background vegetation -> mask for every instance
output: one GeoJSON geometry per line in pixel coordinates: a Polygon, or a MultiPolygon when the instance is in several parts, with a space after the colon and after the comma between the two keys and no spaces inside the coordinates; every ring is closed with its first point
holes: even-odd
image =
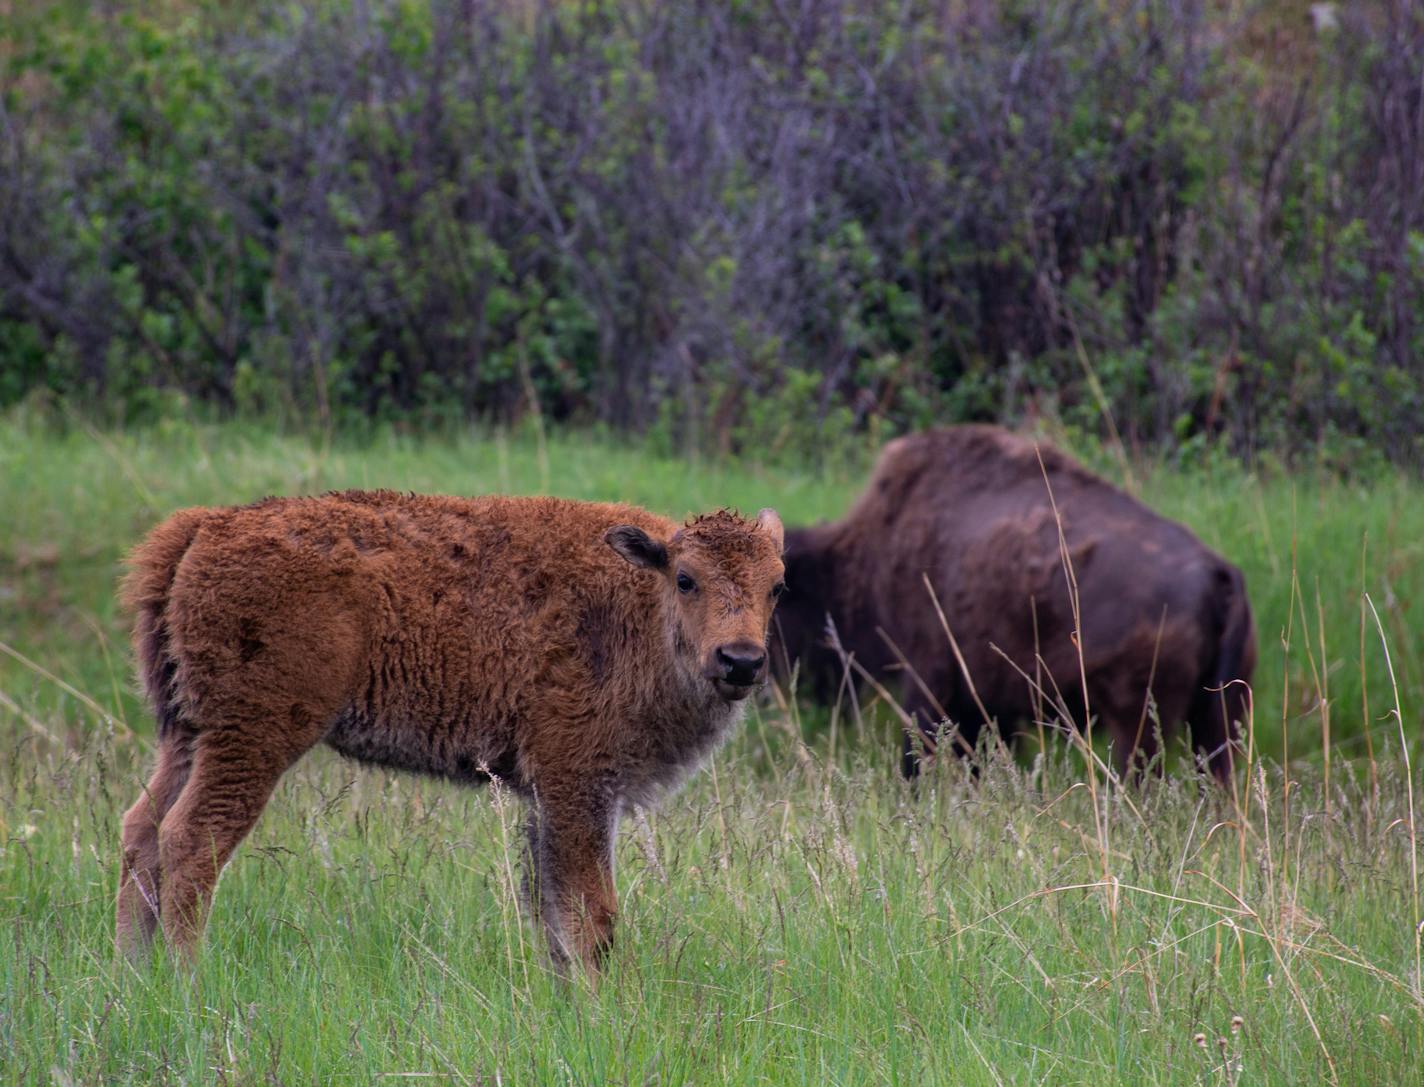
{"type": "Polygon", "coordinates": [[[1033,0],[579,2],[261,0],[243,5],[42,0],[6,5],[0,88],[0,406],[48,388],[131,422],[164,413],[176,393],[220,410],[323,420],[549,417],[633,428],[670,447],[818,456],[853,429],[882,433],[950,420],[1048,417],[1097,430],[1110,418],[1130,446],[1222,445],[1239,455],[1314,450],[1349,467],[1384,456],[1419,463],[1424,392],[1424,95],[1424,10],[1407,0],[1306,7],[1283,0],[1033,0]]]}

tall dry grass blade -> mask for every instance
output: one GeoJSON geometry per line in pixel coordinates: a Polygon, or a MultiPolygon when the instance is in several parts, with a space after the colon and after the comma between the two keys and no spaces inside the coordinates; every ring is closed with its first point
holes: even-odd
{"type": "Polygon", "coordinates": [[[997,1087],[1003,1087],[1004,1081],[990,1062],[986,1058],[966,1024],[961,1021],[961,1027],[966,1039],[980,1061],[992,1077],[997,1087]]]}
{"type": "Polygon", "coordinates": [[[1042,674],[1042,650],[1036,596],[1030,595],[1030,607],[1033,635],[1035,683],[1031,687],[1031,701],[1033,708],[1035,724],[1038,732],[1040,752],[1046,753],[1047,747],[1044,729],[1044,704],[1038,692],[1041,688],[1042,674]]]}
{"type": "Polygon", "coordinates": [[[1360,572],[1359,664],[1361,697],[1361,727],[1364,737],[1369,765],[1371,787],[1369,804],[1366,811],[1367,820],[1372,822],[1377,814],[1380,800],[1378,768],[1373,746],[1371,723],[1372,719],[1369,710],[1368,681],[1365,652],[1366,620],[1365,610],[1368,587],[1367,580],[1367,558],[1368,536],[1367,531],[1362,537],[1360,572]]]}
{"type": "MultiPolygon", "coordinates": [[[[1327,815],[1329,808],[1329,719],[1327,693],[1329,684],[1324,674],[1328,665],[1324,655],[1324,629],[1319,632],[1321,647],[1321,657],[1318,663],[1311,641],[1311,633],[1302,592],[1295,598],[1299,609],[1303,635],[1303,644],[1310,672],[1315,688],[1316,706],[1322,717],[1324,745],[1325,801],[1327,815]]],[[[1319,588],[1317,580],[1317,604],[1319,604],[1319,588]]]]}
{"type": "Polygon", "coordinates": [[[92,439],[118,467],[121,473],[130,484],[144,505],[149,515],[157,515],[164,507],[155,494],[145,483],[121,448],[109,437],[99,431],[71,405],[67,399],[60,399],[58,402],[67,419],[82,430],[92,439]]]}
{"type": "MultiPolygon", "coordinates": [[[[922,742],[929,757],[933,759],[937,753],[939,744],[934,737],[924,732],[912,716],[905,711],[895,696],[852,656],[847,658],[847,663],[863,681],[869,684],[879,697],[883,699],[900,720],[903,730],[912,742],[922,742]]],[[[973,755],[974,751],[961,736],[957,728],[952,728],[948,734],[954,738],[966,755],[973,755]]]]}
{"type": "Polygon", "coordinates": [[[992,719],[978,693],[974,681],[958,643],[949,625],[945,614],[927,574],[922,572],[922,580],[935,608],[939,620],[949,642],[956,661],[969,689],[971,696],[982,716],[985,725],[992,725],[992,719]]]}
{"type": "MultiPolygon", "coordinates": [[[[1290,709],[1291,687],[1290,656],[1299,591],[1298,564],[1298,539],[1296,533],[1296,491],[1293,485],[1291,492],[1292,516],[1292,532],[1290,554],[1290,596],[1288,601],[1286,626],[1282,638],[1281,742],[1282,746],[1281,765],[1283,769],[1282,815],[1283,821],[1283,854],[1289,858],[1290,814],[1291,810],[1290,739],[1290,709]]],[[[1309,651],[1308,630],[1306,636],[1307,653],[1309,651]]]]}
{"type": "Polygon", "coordinates": [[[95,616],[85,613],[81,616],[85,624],[94,634],[99,643],[104,660],[106,671],[110,679],[113,704],[119,708],[119,717],[126,729],[130,728],[123,712],[119,676],[119,670],[115,668],[110,651],[108,639],[95,616]]]}
{"type": "MultiPolygon", "coordinates": [[[[948,625],[935,593],[926,576],[922,575],[928,592],[939,616],[943,628],[949,640],[955,657],[977,707],[999,753],[1006,758],[1011,757],[1005,741],[978,695],[965,660],[948,625]]],[[[881,628],[877,627],[877,632],[894,654],[902,668],[908,673],[942,720],[949,721],[949,714],[930,690],[890,636],[881,628]]],[[[956,736],[961,736],[961,744],[967,751],[971,749],[959,732],[957,722],[950,721],[956,736]]]]}
{"type": "MultiPolygon", "coordinates": [[[[1339,1082],[1337,1065],[1326,1043],[1313,1014],[1282,950],[1283,936],[1269,934],[1265,923],[1258,911],[1252,909],[1242,900],[1208,873],[1197,872],[1227,894],[1237,898],[1240,905],[1247,915],[1261,927],[1260,935],[1264,938],[1284,976],[1294,999],[1302,1010],[1318,1046],[1327,1063],[1330,1084],[1337,1086],[1339,1082]]],[[[1267,862],[1268,874],[1267,885],[1274,886],[1274,877],[1269,874],[1270,862],[1268,855],[1267,862]]],[[[1280,918],[1278,906],[1273,906],[1273,913],[1280,918]]],[[[1263,798],[1262,803],[1263,816],[1268,810],[1263,798]]],[[[1263,838],[1269,850],[1269,832],[1263,838]]]]}
{"type": "MultiPolygon", "coordinates": [[[[491,774],[492,801],[500,829],[503,862],[500,872],[503,882],[503,893],[500,898],[501,922],[504,929],[504,948],[506,955],[508,975],[512,981],[515,975],[514,943],[517,942],[523,979],[523,992],[526,996],[530,991],[529,957],[521,915],[519,883],[514,872],[512,860],[516,850],[510,831],[509,814],[513,804],[509,790],[497,776],[491,774]],[[515,934],[516,942],[509,939],[511,931],[515,934]]],[[[534,878],[532,857],[525,860],[530,865],[529,878],[534,878]]]]}
{"type": "MultiPolygon", "coordinates": [[[[933,759],[937,753],[938,743],[933,736],[926,733],[889,690],[872,675],[853,655],[845,653],[837,635],[831,645],[840,653],[843,667],[852,670],[883,699],[900,721],[902,729],[912,744],[922,743],[929,758],[933,759]]],[[[949,734],[966,754],[972,756],[974,752],[972,747],[964,740],[957,727],[951,727],[949,734]]],[[[828,619],[828,630],[834,635],[834,626],[828,619]]]]}
{"type": "Polygon", "coordinates": [[[876,633],[891,651],[903,674],[908,675],[920,692],[930,704],[941,720],[949,718],[948,712],[924,681],[918,672],[908,660],[895,641],[883,627],[877,626],[876,633]]]}
{"type": "Polygon", "coordinates": [[[103,722],[113,728],[127,739],[135,741],[146,748],[152,747],[146,740],[139,736],[120,719],[111,714],[92,698],[4,642],[0,642],[0,651],[32,671],[51,682],[100,716],[103,722]]]}
{"type": "Polygon", "coordinates": [[[1329,686],[1329,661],[1326,640],[1326,623],[1318,575],[1316,581],[1316,605],[1321,666],[1320,678],[1323,755],[1323,779],[1324,807],[1326,818],[1326,833],[1331,834],[1332,798],[1331,793],[1331,724],[1329,686]]]}
{"type": "MultiPolygon", "coordinates": [[[[1099,769],[1110,782],[1119,783],[1115,772],[1084,739],[1080,730],[1073,726],[1072,720],[1061,700],[1061,692],[1057,692],[1058,701],[1055,706],[1069,724],[1062,729],[1071,744],[1076,745],[1083,754],[1085,760],[1099,769]]],[[[990,642],[990,649],[996,653],[1029,684],[1033,685],[1036,681],[1031,677],[996,644],[990,642]]],[[[1129,809],[1140,821],[1150,834],[1150,827],[1142,812],[1130,796],[1123,790],[1122,797],[1123,801],[1129,809]]],[[[1040,693],[1047,699],[1047,691],[1040,688],[1040,693]]],[[[1098,804],[1094,800],[1095,812],[1098,804]]],[[[1085,782],[1084,787],[1089,787],[1085,782]]]]}
{"type": "Polygon", "coordinates": [[[1421,938],[1424,934],[1424,918],[1421,913],[1418,861],[1418,845],[1411,755],[1405,729],[1392,656],[1379,615],[1370,596],[1366,594],[1365,598],[1373,615],[1383,648],[1394,697],[1394,715],[1397,723],[1406,779],[1411,882],[1413,899],[1412,928],[1415,962],[1415,989],[1417,994],[1424,995],[1424,958],[1421,954],[1421,938]]]}
{"type": "Polygon", "coordinates": [[[0,690],[0,705],[16,716],[22,721],[35,733],[56,744],[60,744],[60,739],[42,723],[36,718],[25,710],[12,698],[2,690],[0,690]]]}
{"type": "Polygon", "coordinates": [[[842,664],[842,670],[837,692],[837,707],[843,694],[847,699],[859,736],[864,737],[864,722],[860,709],[859,700],[854,685],[849,661],[853,656],[844,649],[834,622],[828,614],[825,628],[827,643],[842,664]]]}
{"type": "MultiPolygon", "coordinates": [[[[1137,729],[1134,736],[1131,750],[1128,754],[1129,758],[1135,755],[1141,744],[1151,704],[1153,686],[1167,614],[1167,608],[1164,604],[1155,638],[1147,685],[1144,694],[1144,702],[1137,729]]],[[[1165,752],[1159,755],[1159,759],[1165,757],[1165,752]]],[[[1141,770],[1145,772],[1148,768],[1144,766],[1141,770]]],[[[1162,725],[1159,719],[1159,730],[1162,725]]]]}
{"type": "MultiPolygon", "coordinates": [[[[1043,888],[1020,896],[1003,906],[946,933],[942,939],[951,939],[966,933],[979,930],[990,921],[995,921],[1002,915],[1036,900],[1077,890],[1094,890],[1114,888],[1118,891],[1212,910],[1224,916],[1238,916],[1256,919],[1256,913],[1243,903],[1232,905],[1211,902],[1207,900],[1175,895],[1153,889],[1114,880],[1096,880],[1043,888]]],[[[1229,889],[1221,888],[1230,894],[1229,889]]]]}
{"type": "Polygon", "coordinates": [[[1283,973],[1294,997],[1303,1013],[1328,1066],[1330,1083],[1338,1087],[1339,1081],[1337,1065],[1325,1042],[1324,1038],[1284,954],[1277,938],[1267,937],[1267,943],[1283,973]]]}
{"type": "Polygon", "coordinates": [[[1252,793],[1251,784],[1257,765],[1258,754],[1254,714],[1254,691],[1247,684],[1246,719],[1244,723],[1246,738],[1245,770],[1238,785],[1238,775],[1231,774],[1231,806],[1235,816],[1234,825],[1237,832],[1238,894],[1244,896],[1246,887],[1247,865],[1247,842],[1251,831],[1250,812],[1252,793]]]}
{"type": "MultiPolygon", "coordinates": [[[[1073,621],[1073,641],[1079,668],[1079,676],[1083,698],[1085,746],[1092,749],[1092,714],[1088,686],[1083,642],[1081,604],[1077,579],[1066,537],[1062,518],[1040,448],[1036,443],[1035,451],[1050,502],[1058,537],[1060,558],[1065,572],[1073,621]]],[[[1104,878],[1110,878],[1111,870],[1108,824],[1100,800],[1095,760],[1090,758],[1087,762],[1090,792],[1094,811],[1095,829],[1100,851],[1104,878]]]]}

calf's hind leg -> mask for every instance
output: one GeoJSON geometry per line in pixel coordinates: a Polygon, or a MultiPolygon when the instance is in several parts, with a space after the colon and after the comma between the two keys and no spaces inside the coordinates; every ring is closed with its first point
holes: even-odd
{"type": "Polygon", "coordinates": [[[141,796],[122,819],[122,867],[116,910],[116,944],[121,951],[135,959],[141,957],[151,944],[159,920],[160,874],[159,827],[187,782],[192,760],[189,735],[168,735],[160,744],[157,764],[141,796]]]}
{"type": "MultiPolygon", "coordinates": [[[[158,831],[161,870],[160,915],[165,941],[176,951],[190,959],[196,955],[218,877],[235,850],[256,823],[282,774],[319,739],[320,731],[309,726],[280,734],[269,724],[264,728],[209,730],[199,734],[187,783],[158,831]]],[[[293,713],[294,718],[307,718],[305,713],[293,713]]]]}

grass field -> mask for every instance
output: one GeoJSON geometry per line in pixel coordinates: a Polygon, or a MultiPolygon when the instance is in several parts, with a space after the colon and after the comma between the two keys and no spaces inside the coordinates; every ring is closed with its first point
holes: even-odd
{"type": "Polygon", "coordinates": [[[135,434],[57,431],[15,419],[0,426],[0,924],[0,1082],[9,1083],[891,1083],[1397,1083],[1417,1081],[1424,1047],[1414,796],[1401,744],[1418,740],[1422,695],[1417,608],[1424,582],[1424,512],[1419,485],[1397,478],[1358,487],[1322,478],[1254,478],[1234,469],[1186,473],[1136,467],[1137,491],[1244,567],[1261,631],[1253,762],[1226,796],[1175,777],[1144,790],[1115,791],[1065,743],[992,760],[978,781],[948,764],[912,792],[897,780],[890,715],[872,710],[861,725],[764,703],[738,738],[666,808],[627,823],[619,845],[620,939],[602,984],[552,977],[516,903],[518,803],[421,779],[363,771],[320,752],[294,770],[224,878],[198,973],[120,965],[110,951],[118,818],[141,784],[152,725],[133,692],[113,586],[121,552],[171,508],[352,485],[466,493],[508,491],[633,500],[674,515],[718,504],[777,505],[788,524],[838,515],[856,491],[858,478],[659,459],[597,440],[480,437],[424,443],[389,435],[360,446],[180,423],[135,434]]]}

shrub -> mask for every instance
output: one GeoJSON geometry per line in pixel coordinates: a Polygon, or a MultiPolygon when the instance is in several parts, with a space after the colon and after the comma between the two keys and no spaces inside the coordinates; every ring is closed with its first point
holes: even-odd
{"type": "Polygon", "coordinates": [[[1318,31],[1269,2],[1235,22],[1195,1],[862,5],[846,0],[624,3],[258,1],[235,12],[204,4],[160,16],[49,0],[15,14],[0,81],[0,405],[40,387],[96,399],[129,419],[153,412],[153,389],[175,389],[224,411],[341,418],[511,419],[525,412],[664,433],[677,445],[817,451],[831,432],[888,432],[931,422],[1055,413],[1071,426],[1113,425],[1138,445],[1225,443],[1238,454],[1317,447],[1418,459],[1424,351],[1424,110],[1416,76],[1424,62],[1424,13],[1402,0],[1355,6],[1318,31]]]}

